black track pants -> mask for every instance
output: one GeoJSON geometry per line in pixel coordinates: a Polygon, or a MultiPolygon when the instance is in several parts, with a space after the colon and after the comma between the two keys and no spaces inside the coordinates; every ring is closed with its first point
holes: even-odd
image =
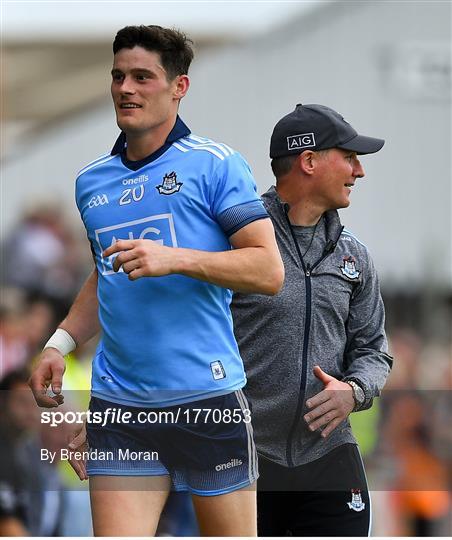
{"type": "Polygon", "coordinates": [[[356,445],[346,444],[338,447],[321,458],[308,464],[293,468],[282,467],[260,456],[259,460],[258,501],[258,536],[369,536],[371,513],[368,488],[360,454],[356,445]]]}

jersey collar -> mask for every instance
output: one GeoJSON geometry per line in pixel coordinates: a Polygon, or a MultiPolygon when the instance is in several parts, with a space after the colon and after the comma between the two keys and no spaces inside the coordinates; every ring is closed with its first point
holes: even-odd
{"type": "Polygon", "coordinates": [[[177,114],[176,121],[165,142],[160,148],[148,156],[138,161],[132,161],[127,159],[125,150],[126,146],[126,137],[123,131],[121,132],[114,145],[111,151],[111,155],[115,155],[120,154],[123,164],[130,169],[136,170],[160,157],[175,141],[190,134],[192,132],[177,114]]]}

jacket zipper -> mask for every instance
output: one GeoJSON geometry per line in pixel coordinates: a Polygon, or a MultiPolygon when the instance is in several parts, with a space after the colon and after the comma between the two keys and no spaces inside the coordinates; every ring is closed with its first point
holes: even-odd
{"type": "Polygon", "coordinates": [[[288,436],[286,448],[286,459],[289,467],[295,467],[292,455],[292,443],[301,414],[304,401],[304,396],[306,387],[307,373],[307,360],[311,319],[312,298],[311,281],[312,271],[326,258],[333,252],[339,239],[344,227],[342,227],[336,241],[328,241],[320,258],[311,268],[309,264],[305,266],[303,258],[289,219],[288,212],[288,206],[284,204],[284,212],[291,235],[296,248],[297,253],[304,272],[306,293],[305,318],[302,355],[302,366],[300,385],[296,409],[293,422],[288,436]]]}

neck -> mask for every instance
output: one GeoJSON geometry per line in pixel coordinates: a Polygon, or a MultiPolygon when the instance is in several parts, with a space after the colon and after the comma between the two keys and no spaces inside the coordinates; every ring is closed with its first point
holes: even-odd
{"type": "Polygon", "coordinates": [[[290,208],[288,213],[290,221],[292,225],[307,226],[312,226],[317,224],[326,209],[320,206],[307,196],[293,194],[277,186],[277,191],[280,198],[289,204],[290,208]]]}
{"type": "Polygon", "coordinates": [[[127,147],[126,152],[127,159],[134,161],[138,161],[145,158],[153,153],[163,146],[176,121],[176,115],[172,116],[163,123],[145,132],[126,132],[127,147]]]}

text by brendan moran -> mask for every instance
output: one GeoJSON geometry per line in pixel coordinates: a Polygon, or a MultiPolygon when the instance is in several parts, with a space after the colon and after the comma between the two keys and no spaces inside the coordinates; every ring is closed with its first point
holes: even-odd
{"type": "Polygon", "coordinates": [[[159,457],[158,452],[152,451],[134,451],[127,449],[115,449],[114,451],[106,450],[91,449],[86,451],[76,451],[63,448],[58,451],[52,451],[45,449],[41,449],[41,461],[47,461],[52,464],[56,460],[64,461],[73,460],[114,461],[158,461],[159,457]]]}

